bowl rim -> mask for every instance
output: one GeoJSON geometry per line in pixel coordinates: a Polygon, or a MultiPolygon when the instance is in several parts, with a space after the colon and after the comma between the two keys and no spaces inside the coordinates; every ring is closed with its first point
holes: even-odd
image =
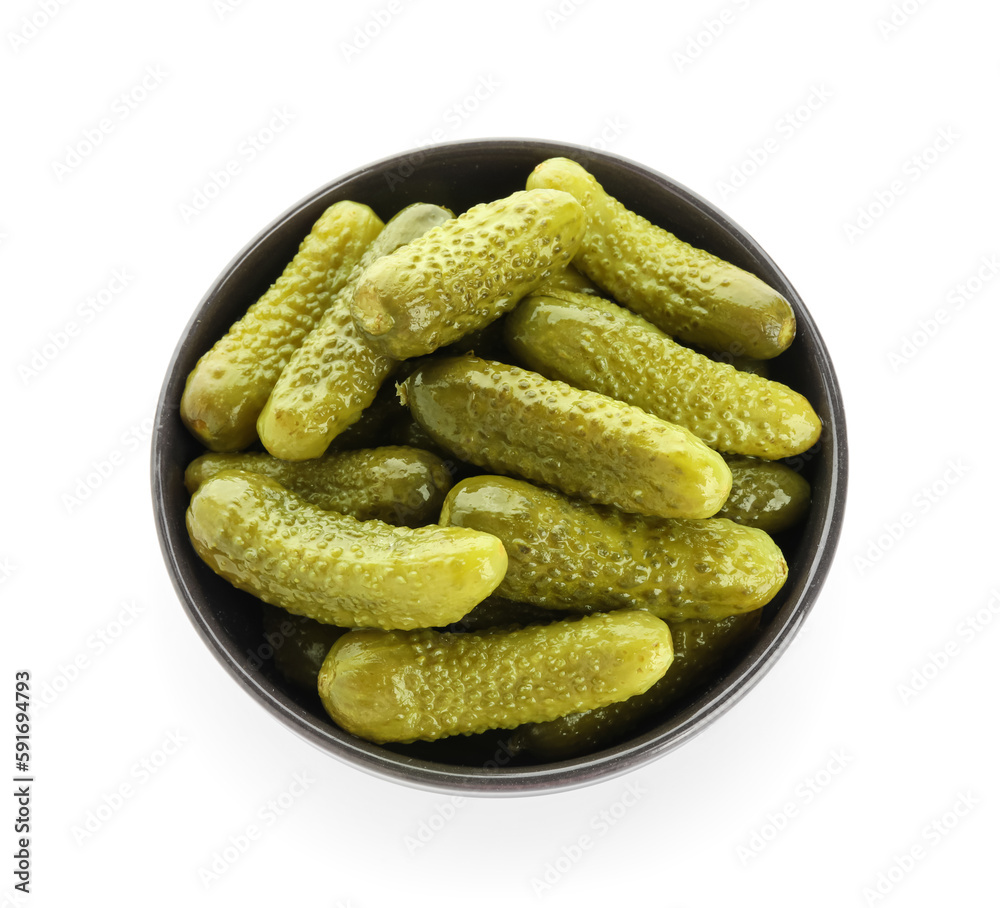
{"type": "Polygon", "coordinates": [[[654,761],[691,740],[740,702],[763,678],[789,646],[815,604],[831,568],[843,524],[847,492],[848,462],[846,420],[840,387],[828,349],[806,305],[779,267],[749,233],[711,202],[656,169],[616,153],[561,141],[529,138],[484,138],[432,143],[386,156],[339,176],[301,198],[266,225],[234,255],[197,304],[170,357],[156,405],[150,457],[150,480],[158,542],[174,589],[190,621],[218,662],[274,718],[323,752],[378,778],[437,793],[488,796],[530,795],[570,790],[613,779],[654,761]],[[672,722],[668,731],[653,730],[595,754],[526,767],[506,767],[499,758],[480,767],[458,766],[402,756],[359,740],[332,725],[320,727],[313,716],[272,685],[235,660],[220,631],[206,615],[189,586],[166,515],[164,435],[175,407],[168,398],[177,381],[176,370],[190,336],[207,306],[268,237],[303,210],[369,174],[462,153],[521,153],[530,151],[542,158],[561,156],[595,159],[657,186],[702,213],[735,240],[763,267],[777,276],[799,322],[807,326],[831,419],[824,424],[822,441],[831,464],[829,497],[813,505],[821,508],[819,531],[800,596],[763,645],[757,644],[717,688],[672,722]]]}

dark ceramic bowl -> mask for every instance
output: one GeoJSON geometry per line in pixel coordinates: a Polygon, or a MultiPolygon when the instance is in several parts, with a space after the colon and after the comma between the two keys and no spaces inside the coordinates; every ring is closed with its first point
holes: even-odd
{"type": "Polygon", "coordinates": [[[571,789],[615,777],[664,756],[720,718],[752,688],[781,655],[815,603],[834,557],[846,495],[847,455],[844,415],[835,371],[818,330],[795,289],[756,242],[714,206],[668,178],[628,159],[582,147],[540,140],[499,139],[470,141],[427,147],[379,161],[333,181],[292,207],[256,236],[224,269],[194,312],[169,365],[158,404],[152,447],[152,493],[162,553],[181,602],[209,649],[243,688],[287,727],[337,759],[382,778],[429,790],[488,795],[518,795],[571,789]],[[812,484],[813,502],[807,521],[782,543],[789,566],[789,578],[779,595],[765,610],[753,647],[722,668],[711,687],[650,721],[624,743],[583,757],[542,765],[508,751],[504,732],[412,746],[374,746],[341,730],[329,720],[315,694],[292,687],[275,668],[262,625],[261,604],[212,573],[193,552],[183,522],[188,499],[183,482],[184,467],[202,451],[179,419],[179,404],[186,376],[199,359],[281,272],[316,219],[332,202],[348,199],[369,204],[384,221],[411,202],[435,202],[459,213],[477,202],[500,198],[522,188],[531,169],[544,158],[561,155],[574,158],[590,170],[611,194],[648,219],[754,273],[784,294],[796,311],[799,332],[791,348],[773,363],[772,376],[806,395],[824,421],[822,440],[794,462],[812,484]]]}

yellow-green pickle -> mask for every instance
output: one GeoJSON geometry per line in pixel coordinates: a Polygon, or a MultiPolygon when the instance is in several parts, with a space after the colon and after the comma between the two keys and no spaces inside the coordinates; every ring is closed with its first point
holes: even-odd
{"type": "Polygon", "coordinates": [[[668,625],[645,612],[621,611],[514,629],[495,629],[465,634],[426,630],[406,631],[353,630],[336,641],[319,673],[318,691],[328,713],[343,729],[374,743],[430,740],[543,721],[642,694],[666,673],[674,654],[668,625]]]}
{"type": "Polygon", "coordinates": [[[330,206],[318,220],[278,279],[198,362],[188,377],[181,401],[181,417],[190,431],[211,451],[240,451],[257,440],[256,421],[287,362],[330,305],[365,251],[385,225],[369,206],[343,200],[330,206]]]}
{"type": "Polygon", "coordinates": [[[367,267],[354,293],[351,306],[357,325],[390,357],[401,359],[427,354],[485,325],[512,308],[520,299],[570,262],[582,238],[586,218],[579,204],[568,193],[547,190],[520,191],[504,199],[478,205],[367,267]]]}
{"type": "Polygon", "coordinates": [[[505,321],[507,343],[528,367],[548,377],[625,401],[665,420],[683,426],[715,450],[773,459],[796,455],[810,448],[819,437],[822,423],[805,397],[782,384],[716,361],[676,342],[643,318],[611,302],[589,295],[554,291],[550,295],[532,294],[505,321]]]}
{"type": "Polygon", "coordinates": [[[510,473],[557,488],[567,493],[632,512],[660,516],[708,517],[718,511],[730,493],[732,478],[724,459],[686,429],[664,421],[624,402],[544,378],[536,373],[492,361],[469,356],[432,359],[419,367],[401,387],[400,394],[416,420],[438,444],[463,460],[500,473],[510,473]]]}
{"type": "Polygon", "coordinates": [[[576,162],[561,157],[542,161],[528,177],[527,188],[561,189],[574,195],[588,214],[588,229],[573,264],[614,298],[679,340],[713,350],[769,359],[785,351],[795,337],[796,324],[793,309],[784,297],[753,274],[687,243],[665,229],[649,222],[606,193],[596,179],[576,162]]]}
{"type": "Polygon", "coordinates": [[[451,475],[444,461],[433,453],[412,447],[388,445],[375,448],[329,453],[314,460],[295,462],[284,461],[264,452],[218,453],[203,454],[189,465],[185,473],[185,484],[191,494],[208,478],[225,470],[238,469],[267,475],[322,509],[349,515],[359,520],[377,519],[394,525],[417,527],[436,522],[445,496],[452,484],[451,475]]]}
{"type": "Polygon", "coordinates": [[[508,555],[507,571],[496,592],[501,596],[550,608],[586,611],[626,608],[643,608],[666,620],[717,619],[761,608],[773,599],[787,578],[787,564],[778,546],[765,532],[724,519],[653,519],[587,503],[507,477],[481,476],[461,481],[448,494],[441,512],[441,524],[477,529],[500,538],[508,555]]]}
{"type": "Polygon", "coordinates": [[[214,571],[236,586],[271,604],[325,623],[346,627],[412,628],[442,626],[458,620],[495,589],[505,573],[507,556],[499,539],[479,531],[431,526],[417,528],[397,527],[375,520],[362,521],[317,507],[265,475],[230,469],[208,479],[194,492],[187,513],[187,529],[197,553],[214,571]]]}

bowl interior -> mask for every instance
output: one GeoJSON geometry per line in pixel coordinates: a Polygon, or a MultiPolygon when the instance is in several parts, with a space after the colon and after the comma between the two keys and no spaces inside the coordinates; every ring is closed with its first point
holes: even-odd
{"type": "Polygon", "coordinates": [[[330,183],[285,212],[259,234],[234,258],[202,299],[177,346],[162,388],[153,437],[151,481],[161,549],[178,596],[209,648],[235,678],[284,724],[323,750],[370,773],[418,787],[472,794],[524,794],[577,787],[624,773],[675,748],[725,712],[751,688],[784,649],[810,609],[827,574],[839,534],[846,487],[846,437],[841,399],[834,370],[817,328],[795,289],[756,242],[710,203],[667,178],[627,159],[577,146],[536,140],[479,140],[420,149],[380,161],[330,183]],[[278,277],[319,215],[334,201],[348,199],[369,204],[384,221],[413,202],[433,202],[459,213],[476,203],[506,196],[522,187],[535,164],[557,154],[573,158],[591,171],[609,192],[633,210],[684,239],[754,273],[783,293],[795,309],[799,329],[792,347],[773,363],[772,376],[806,395],[824,422],[823,437],[814,448],[789,462],[811,482],[814,502],[806,522],[778,539],[789,565],[789,579],[779,595],[765,610],[753,648],[721,668],[711,688],[650,721],[626,742],[595,754],[563,762],[538,764],[507,749],[508,734],[500,732],[427,744],[392,747],[372,745],[343,732],[329,721],[316,695],[291,686],[276,672],[262,625],[262,604],[215,575],[193,552],[183,521],[188,497],[183,481],[184,467],[204,450],[180,422],[179,405],[186,377],[198,360],[278,277]]]}

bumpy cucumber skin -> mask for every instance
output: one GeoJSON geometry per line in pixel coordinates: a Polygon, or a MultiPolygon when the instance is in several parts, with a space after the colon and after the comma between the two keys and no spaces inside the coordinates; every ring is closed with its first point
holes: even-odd
{"type": "Polygon", "coordinates": [[[756,611],[716,621],[687,621],[670,623],[674,649],[674,660],[665,675],[643,694],[596,709],[569,715],[544,723],[525,724],[516,731],[510,743],[511,749],[518,752],[524,751],[541,760],[556,761],[593,753],[617,743],[636,730],[640,723],[706,686],[725,661],[750,645],[759,624],[760,612],[756,611]]]}
{"type": "Polygon", "coordinates": [[[385,355],[357,328],[350,310],[350,300],[366,267],[453,217],[449,210],[435,205],[417,203],[404,209],[391,219],[370,246],[314,329],[306,336],[281,373],[258,419],[257,431],[264,446],[273,455],[288,460],[305,460],[321,456],[337,436],[357,421],[372,402],[381,386],[396,370],[397,361],[385,355]]]}
{"type": "Polygon", "coordinates": [[[445,625],[461,618],[494,590],[505,572],[507,557],[499,540],[486,534],[464,531],[459,535],[436,526],[418,528],[394,527],[379,521],[361,521],[316,507],[268,477],[231,469],[206,480],[193,495],[187,513],[187,529],[196,552],[216,573],[265,602],[325,623],[346,627],[413,628],[445,625]]]}
{"type": "Polygon", "coordinates": [[[585,225],[584,211],[572,196],[560,191],[543,190],[534,192],[523,190],[503,199],[477,205],[368,267],[353,294],[351,309],[358,326],[390,357],[401,359],[427,354],[487,324],[511,309],[520,299],[569,263],[579,247],[585,225]]]}
{"type": "Polygon", "coordinates": [[[687,430],[666,422],[624,402],[547,379],[531,371],[474,357],[428,359],[401,387],[401,397],[417,421],[438,444],[461,459],[497,473],[513,474],[590,501],[614,505],[626,511],[654,516],[702,518],[714,515],[729,496],[732,477],[723,459],[687,430]]]}
{"type": "Polygon", "coordinates": [[[188,429],[210,450],[228,452],[242,450],[257,440],[256,421],[283,369],[306,335],[314,328],[364,252],[385,225],[368,206],[344,200],[329,207],[317,221],[282,274],[212,348],[202,356],[188,377],[181,401],[181,417],[188,429]]]}
{"type": "Polygon", "coordinates": [[[436,522],[445,496],[452,485],[451,475],[442,459],[431,452],[410,447],[387,445],[378,448],[329,453],[318,459],[301,462],[284,461],[264,452],[212,453],[203,454],[189,465],[185,472],[185,485],[191,494],[208,478],[226,469],[238,469],[267,475],[320,508],[348,515],[360,520],[377,519],[394,525],[416,527],[436,522]]]}
{"type": "Polygon", "coordinates": [[[727,458],[733,477],[733,486],[729,498],[717,516],[727,518],[744,525],[759,528],[771,534],[786,530],[800,522],[808,512],[811,501],[811,486],[805,478],[785,464],[744,457],[727,458]]]}
{"type": "Polygon", "coordinates": [[[786,298],[754,275],[688,243],[633,212],[606,193],[594,177],[577,163],[565,158],[552,158],[541,163],[528,177],[527,187],[562,189],[576,196],[588,214],[588,230],[574,263],[609,294],[674,337],[698,346],[765,359],[772,358],[787,349],[795,335],[795,316],[786,298]]]}
{"type": "Polygon", "coordinates": [[[514,727],[596,707],[642,693],[664,675],[672,659],[672,644],[668,625],[646,613],[630,611],[610,613],[511,630],[453,633],[424,630],[405,632],[357,630],[342,636],[332,648],[319,673],[318,691],[329,716],[346,731],[375,743],[410,742],[514,727]]]}
{"type": "Polygon", "coordinates": [[[531,294],[505,319],[506,343],[523,363],[547,377],[623,400],[665,420],[685,427],[715,450],[774,460],[807,451],[821,435],[822,423],[806,398],[785,385],[716,361],[679,344],[642,317],[607,300],[581,294],[553,291],[550,295],[531,294]]]}
{"type": "Polygon", "coordinates": [[[665,620],[718,619],[762,608],[779,592],[787,577],[787,564],[780,549],[765,532],[724,519],[652,519],[578,501],[519,480],[497,476],[480,476],[461,481],[450,490],[441,511],[440,524],[476,529],[500,538],[509,557],[506,573],[496,592],[501,596],[550,608],[583,612],[625,608],[643,608],[665,620]]]}
{"type": "Polygon", "coordinates": [[[536,290],[534,294],[543,294],[553,290],[601,295],[600,289],[585,275],[571,263],[565,268],[555,273],[536,290]]]}

